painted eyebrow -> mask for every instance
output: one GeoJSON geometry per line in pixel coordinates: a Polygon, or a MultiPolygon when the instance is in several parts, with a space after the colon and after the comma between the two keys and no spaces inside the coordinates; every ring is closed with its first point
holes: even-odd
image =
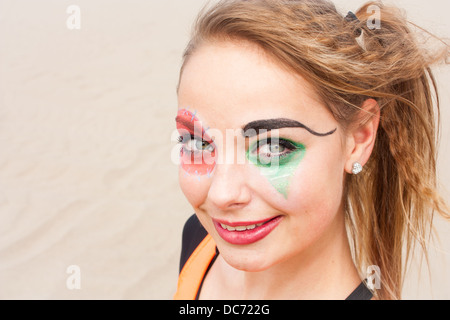
{"type": "Polygon", "coordinates": [[[189,128],[192,128],[193,131],[194,126],[192,122],[185,119],[183,117],[177,116],[175,119],[176,123],[179,123],[189,128]]]}
{"type": "Polygon", "coordinates": [[[195,128],[200,129],[203,131],[204,131],[200,124],[199,128],[194,126],[194,121],[189,120],[184,117],[178,116],[175,119],[176,123],[178,123],[184,126],[193,133],[195,128]]]}
{"type": "Polygon", "coordinates": [[[295,120],[283,118],[276,118],[278,119],[259,120],[250,122],[242,128],[244,137],[252,137],[256,135],[259,130],[266,130],[268,131],[276,129],[287,128],[301,128],[305,129],[312,134],[316,136],[322,137],[330,135],[336,132],[337,128],[329,132],[325,133],[319,133],[311,129],[305,125],[295,120]]]}

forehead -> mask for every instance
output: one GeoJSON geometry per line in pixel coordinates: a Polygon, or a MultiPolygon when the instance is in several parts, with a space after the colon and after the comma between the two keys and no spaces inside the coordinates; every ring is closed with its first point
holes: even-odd
{"type": "Polygon", "coordinates": [[[198,110],[200,117],[206,119],[210,122],[214,121],[216,126],[238,127],[255,119],[288,118],[306,121],[311,125],[315,125],[318,129],[330,127],[323,124],[324,120],[334,120],[331,114],[325,107],[311,85],[302,77],[283,67],[256,45],[243,41],[241,42],[219,42],[207,43],[199,47],[186,63],[181,79],[178,93],[179,107],[183,108],[189,106],[198,110]]]}

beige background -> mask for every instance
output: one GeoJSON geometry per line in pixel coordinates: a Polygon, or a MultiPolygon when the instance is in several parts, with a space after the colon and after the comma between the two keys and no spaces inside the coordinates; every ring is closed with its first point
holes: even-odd
{"type": "MultiPolygon", "coordinates": [[[[171,140],[177,103],[175,91],[182,51],[187,42],[191,24],[204,0],[70,0],[0,0],[0,299],[171,299],[176,286],[182,226],[192,210],[178,187],[177,168],[169,159],[174,144],[171,140]],[[66,8],[73,4],[81,7],[81,30],[68,30],[66,26],[66,8]],[[66,267],[77,264],[81,269],[81,290],[71,290],[66,288],[66,267]]],[[[426,267],[419,278],[416,267],[407,275],[404,298],[450,298],[450,277],[448,273],[450,262],[450,225],[439,220],[436,225],[442,242],[431,254],[431,287],[426,267]]],[[[449,2],[445,0],[405,0],[394,2],[405,10],[412,20],[444,37],[449,37],[449,2]]],[[[450,191],[450,113],[449,70],[447,66],[436,71],[441,90],[443,126],[439,166],[440,178],[445,188],[450,191]]],[[[334,1],[343,13],[357,9],[363,1],[334,1]]]]}

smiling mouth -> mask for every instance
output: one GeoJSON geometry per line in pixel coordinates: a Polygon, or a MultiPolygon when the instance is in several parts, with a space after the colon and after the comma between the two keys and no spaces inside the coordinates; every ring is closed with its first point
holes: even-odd
{"type": "Polygon", "coordinates": [[[214,225],[219,235],[227,242],[234,244],[241,245],[250,244],[260,240],[266,237],[273,230],[278,226],[282,219],[282,216],[278,216],[267,219],[257,221],[247,222],[239,222],[231,223],[233,222],[220,221],[213,219],[214,225]]]}

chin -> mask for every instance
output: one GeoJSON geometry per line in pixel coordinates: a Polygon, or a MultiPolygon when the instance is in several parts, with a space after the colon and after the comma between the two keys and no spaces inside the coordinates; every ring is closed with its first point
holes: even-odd
{"type": "Polygon", "coordinates": [[[275,261],[269,258],[267,253],[259,253],[254,250],[246,249],[230,249],[228,248],[222,251],[221,252],[219,247],[220,253],[225,261],[232,267],[238,270],[248,272],[258,272],[265,271],[277,263],[275,261]]]}

